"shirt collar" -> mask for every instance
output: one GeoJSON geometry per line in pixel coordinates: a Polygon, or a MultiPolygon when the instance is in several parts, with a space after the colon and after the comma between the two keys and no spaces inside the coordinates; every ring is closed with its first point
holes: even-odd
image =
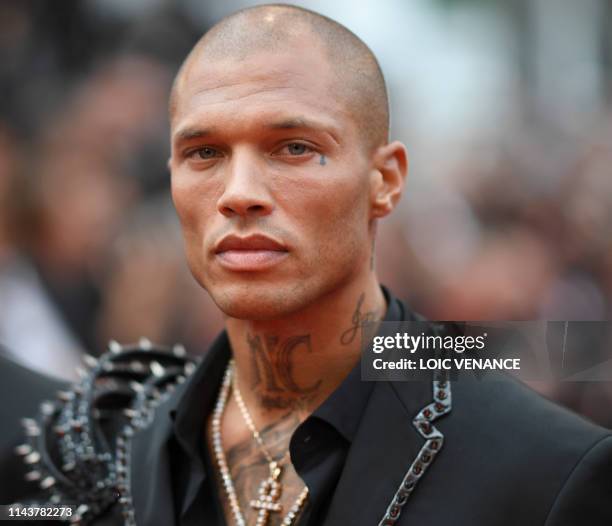
{"type": "MultiPolygon", "coordinates": [[[[326,422],[338,431],[347,441],[352,442],[357,432],[360,421],[375,382],[361,381],[361,366],[359,362],[338,387],[312,414],[310,418],[317,418],[326,422]]],[[[406,310],[401,301],[394,297],[386,287],[381,286],[387,305],[386,315],[382,321],[387,322],[406,320],[406,310]]]]}

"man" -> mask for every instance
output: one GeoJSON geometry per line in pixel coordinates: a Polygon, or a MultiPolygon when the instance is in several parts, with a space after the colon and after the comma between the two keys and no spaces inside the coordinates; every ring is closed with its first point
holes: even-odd
{"type": "Polygon", "coordinates": [[[25,426],[31,435],[48,437],[51,426],[59,436],[59,453],[49,453],[49,465],[40,467],[56,504],[75,502],[78,519],[96,524],[183,525],[437,525],[602,525],[612,523],[612,438],[608,432],[562,410],[515,382],[459,382],[452,385],[442,379],[424,382],[361,382],[359,364],[362,326],[369,322],[417,319],[389,291],[380,287],[372,263],[377,221],[392,211],[402,191],[407,168],[406,148],[399,142],[388,142],[388,111],[384,80],[373,54],[356,36],[332,20],[296,7],[273,5],[243,10],[221,21],[197,43],[176,77],[170,103],[172,196],[182,225],[190,271],[226,315],[226,328],[196,370],[179,348],[170,354],[146,342],[124,349],[115,343],[65,403],[49,414],[44,428],[31,422],[25,426]],[[121,425],[111,416],[124,407],[121,425]]]}

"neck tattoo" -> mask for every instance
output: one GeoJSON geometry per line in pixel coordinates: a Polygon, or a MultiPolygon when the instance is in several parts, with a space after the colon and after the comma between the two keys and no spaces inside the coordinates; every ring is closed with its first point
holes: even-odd
{"type": "Polygon", "coordinates": [[[362,293],[359,298],[351,319],[351,327],[344,331],[341,336],[340,341],[341,345],[348,345],[352,343],[359,334],[359,331],[364,327],[371,323],[375,322],[378,318],[378,313],[374,310],[363,313],[360,311],[365,300],[365,293],[362,293]]]}

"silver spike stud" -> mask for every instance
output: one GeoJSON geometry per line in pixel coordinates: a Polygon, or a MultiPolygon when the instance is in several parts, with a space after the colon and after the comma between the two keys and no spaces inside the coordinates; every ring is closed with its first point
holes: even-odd
{"type": "Polygon", "coordinates": [[[163,377],[165,373],[165,370],[163,366],[157,361],[152,361],[150,364],[150,368],[155,377],[163,377]]]}
{"type": "Polygon", "coordinates": [[[25,480],[30,481],[36,481],[40,479],[41,478],[41,474],[39,471],[35,470],[30,472],[29,472],[24,476],[25,480]]]}
{"type": "Polygon", "coordinates": [[[58,399],[63,402],[67,402],[72,400],[74,398],[74,394],[72,392],[68,391],[58,391],[57,394],[58,399]]]}
{"type": "Polygon", "coordinates": [[[33,437],[38,437],[40,434],[40,428],[36,427],[27,427],[26,429],[25,427],[25,432],[26,436],[33,437]]]}
{"type": "Polygon", "coordinates": [[[36,451],[32,451],[32,452],[25,456],[23,460],[27,464],[34,464],[40,461],[40,457],[41,459],[40,453],[36,451]]]}
{"type": "Polygon", "coordinates": [[[31,437],[35,437],[40,435],[40,429],[36,421],[30,418],[23,418],[21,421],[23,427],[26,435],[31,437]]]}
{"type": "Polygon", "coordinates": [[[108,348],[113,354],[117,354],[121,353],[123,349],[121,345],[115,340],[111,340],[108,345],[108,348]]]}
{"type": "Polygon", "coordinates": [[[76,366],[76,372],[78,376],[82,379],[86,378],[88,375],[87,371],[82,367],[78,366],[77,368],[76,366]]]}
{"type": "Polygon", "coordinates": [[[40,408],[41,413],[46,416],[51,416],[55,411],[55,406],[52,402],[48,401],[45,401],[41,403],[40,408]]]}
{"type": "Polygon", "coordinates": [[[131,381],[129,384],[129,385],[132,390],[140,393],[141,392],[144,390],[144,387],[139,383],[135,381],[131,381]]]}
{"type": "Polygon", "coordinates": [[[68,462],[62,466],[62,470],[65,472],[68,472],[73,470],[76,466],[75,462],[68,462]]]}
{"type": "Polygon", "coordinates": [[[32,447],[28,444],[22,444],[15,447],[15,453],[20,456],[24,456],[27,455],[32,452],[32,447]]]}
{"type": "Polygon", "coordinates": [[[139,340],[139,346],[141,350],[151,350],[152,346],[152,344],[150,340],[142,336],[139,340]]]}
{"type": "Polygon", "coordinates": [[[21,421],[23,427],[38,427],[38,425],[36,421],[34,419],[30,418],[22,418],[21,421]]]}
{"type": "Polygon", "coordinates": [[[172,349],[174,355],[178,357],[184,357],[186,354],[186,350],[183,344],[175,344],[172,349]]]}
{"type": "Polygon", "coordinates": [[[134,411],[136,410],[129,408],[127,408],[123,410],[124,415],[131,419],[132,419],[138,416],[139,415],[138,411],[134,411]]]}
{"type": "Polygon", "coordinates": [[[48,476],[41,481],[39,485],[40,485],[41,489],[45,490],[51,488],[56,482],[54,477],[50,476],[48,476]]]}
{"type": "Polygon", "coordinates": [[[86,365],[91,368],[95,368],[98,364],[98,360],[94,357],[88,354],[84,354],[83,356],[83,360],[86,365]]]}

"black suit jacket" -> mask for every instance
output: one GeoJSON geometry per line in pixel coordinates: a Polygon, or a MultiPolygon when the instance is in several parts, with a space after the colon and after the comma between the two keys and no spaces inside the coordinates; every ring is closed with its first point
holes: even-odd
{"type": "MultiPolygon", "coordinates": [[[[609,431],[594,425],[544,399],[523,385],[507,379],[483,382],[465,379],[452,384],[453,410],[435,422],[445,438],[443,447],[419,482],[403,509],[397,524],[429,526],[608,526],[612,524],[612,436],[609,431]]],[[[375,526],[379,523],[403,478],[425,441],[412,424],[413,417],[432,399],[431,384],[419,382],[380,382],[375,385],[356,439],[353,443],[323,526],[375,526]]],[[[137,523],[148,526],[173,526],[174,518],[168,459],[166,447],[173,426],[167,413],[176,406],[178,394],[159,409],[154,425],[138,433],[133,442],[132,487],[137,523]]],[[[109,517],[99,524],[114,524],[109,517]]]]}
{"type": "MultiPolygon", "coordinates": [[[[420,478],[395,524],[430,526],[584,526],[610,526],[612,522],[612,436],[609,431],[590,423],[544,399],[523,385],[505,376],[497,381],[481,381],[465,378],[452,382],[452,411],[434,420],[435,427],[445,436],[443,445],[420,478]]],[[[407,471],[411,468],[425,442],[412,420],[433,400],[432,382],[377,382],[373,388],[322,526],[375,526],[380,524],[407,471]]],[[[152,423],[136,432],[132,441],[129,479],[137,524],[145,526],[174,526],[175,518],[168,449],[174,423],[169,415],[177,406],[188,381],[157,407],[152,423]]],[[[114,509],[94,522],[97,526],[123,524],[118,509],[114,509]]]]}

